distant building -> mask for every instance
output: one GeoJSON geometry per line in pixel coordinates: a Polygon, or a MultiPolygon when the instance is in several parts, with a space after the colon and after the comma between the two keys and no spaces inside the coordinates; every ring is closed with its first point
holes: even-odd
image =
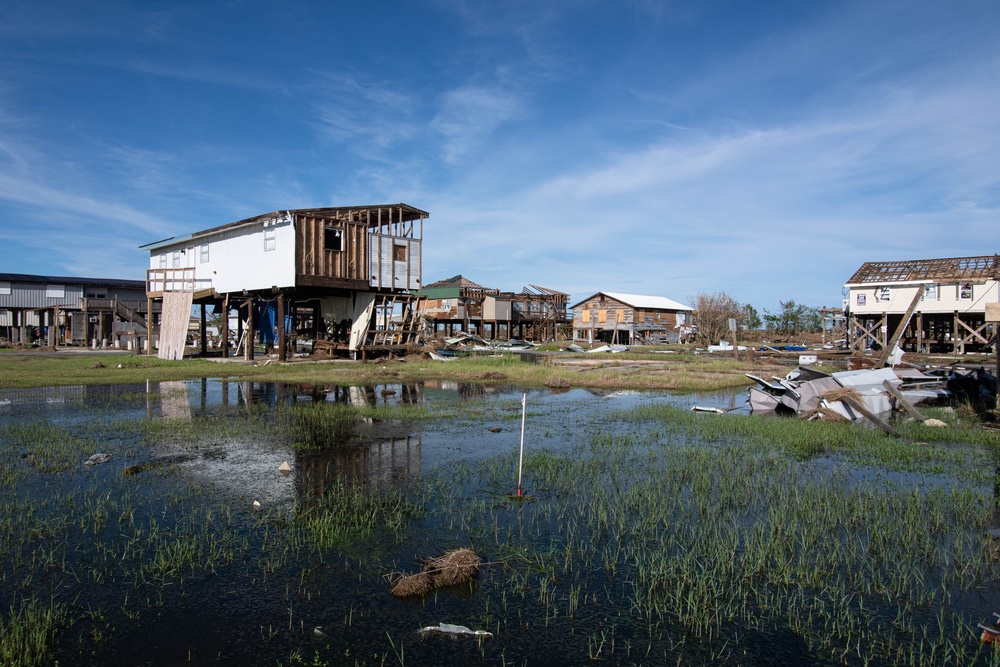
{"type": "Polygon", "coordinates": [[[36,341],[45,345],[90,344],[127,346],[128,342],[138,346],[138,338],[146,335],[147,302],[145,296],[145,282],[141,280],[69,277],[6,273],[0,273],[0,336],[15,343],[27,344],[36,341]]]}
{"type": "Polygon", "coordinates": [[[426,285],[417,294],[423,298],[420,307],[421,316],[430,324],[433,333],[443,332],[450,335],[460,330],[490,339],[507,339],[514,338],[544,341],[557,339],[562,328],[569,324],[567,312],[568,294],[533,285],[525,286],[520,293],[502,292],[498,289],[484,287],[460,275],[426,285]]]}
{"type": "Polygon", "coordinates": [[[909,312],[909,318],[899,342],[901,348],[908,351],[965,353],[985,349],[997,326],[986,320],[987,304],[996,304],[1000,299],[1000,255],[900,261],[867,262],[860,267],[845,284],[847,295],[845,310],[848,316],[849,340],[852,348],[859,351],[869,348],[884,348],[909,312]]]}
{"type": "MultiPolygon", "coordinates": [[[[239,326],[247,329],[247,340],[259,337],[266,347],[275,346],[283,359],[288,335],[297,332],[314,341],[334,340],[349,352],[403,349],[416,338],[413,292],[421,287],[422,226],[429,213],[405,204],[280,210],[197,232],[144,245],[150,258],[146,289],[149,300],[173,301],[185,294],[177,308],[164,308],[164,333],[170,333],[172,347],[185,331],[190,304],[213,305],[223,313],[240,311],[239,326]]],[[[253,358],[253,345],[243,345],[246,356],[253,358]]],[[[223,337],[223,354],[228,354],[228,332],[223,337]]]]}
{"type": "Polygon", "coordinates": [[[574,341],[615,343],[627,345],[677,343],[691,329],[693,308],[665,297],[605,292],[599,292],[572,306],[573,314],[573,337],[574,341]]]}

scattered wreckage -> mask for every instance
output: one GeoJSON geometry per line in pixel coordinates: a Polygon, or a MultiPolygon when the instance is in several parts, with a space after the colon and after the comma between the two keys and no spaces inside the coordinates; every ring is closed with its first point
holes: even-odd
{"type": "Polygon", "coordinates": [[[521,353],[532,352],[538,344],[513,339],[508,341],[497,341],[491,342],[469,333],[459,331],[455,336],[444,340],[445,347],[435,349],[430,355],[432,359],[442,361],[449,361],[461,356],[476,353],[521,353]]]}
{"type": "Polygon", "coordinates": [[[924,372],[914,367],[867,369],[829,373],[812,368],[800,366],[782,378],[774,377],[769,381],[750,374],[745,375],[757,384],[747,389],[751,413],[762,414],[772,413],[797,415],[810,419],[843,419],[854,421],[864,418],[891,432],[883,418],[894,411],[904,409],[920,421],[925,421],[915,406],[921,404],[939,404],[948,402],[958,394],[975,399],[996,393],[997,379],[982,368],[973,369],[952,365],[924,372]]]}

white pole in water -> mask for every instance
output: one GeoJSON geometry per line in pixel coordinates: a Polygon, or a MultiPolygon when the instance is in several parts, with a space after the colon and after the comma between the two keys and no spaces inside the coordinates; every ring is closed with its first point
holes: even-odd
{"type": "Polygon", "coordinates": [[[518,471],[518,483],[517,494],[520,498],[522,494],[522,478],[523,462],[524,440],[526,409],[526,393],[524,393],[522,399],[522,419],[521,428],[520,451],[518,471]]]}

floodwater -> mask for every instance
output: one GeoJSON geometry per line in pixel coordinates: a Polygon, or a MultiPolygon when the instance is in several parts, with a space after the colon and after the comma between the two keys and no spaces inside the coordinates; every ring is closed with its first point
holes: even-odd
{"type": "MultiPolygon", "coordinates": [[[[0,390],[0,447],[11,460],[30,467],[0,490],[6,525],[0,528],[0,609],[11,609],[28,601],[63,604],[67,614],[54,633],[54,653],[38,664],[117,665],[245,664],[250,665],[572,665],[593,662],[608,664],[840,664],[786,626],[743,625],[729,638],[694,636],[641,613],[624,577],[605,564],[583,562],[563,528],[575,521],[573,507],[546,502],[569,491],[548,489],[541,476],[525,475],[527,502],[506,499],[516,490],[516,463],[522,440],[526,453],[574,457],[598,434],[634,439],[643,448],[645,433],[619,421],[620,412],[645,404],[714,407],[745,413],[743,390],[693,394],[659,392],[525,389],[446,382],[349,387],[277,384],[220,379],[145,384],[0,390]],[[325,510],[336,512],[342,483],[404,501],[403,524],[344,543],[325,543],[289,529],[298,514],[323,499],[325,510]],[[446,418],[403,420],[377,417],[361,420],[341,447],[303,448],[265,426],[269,414],[327,404],[378,407],[417,406],[446,418]],[[388,594],[388,573],[418,571],[421,558],[468,545],[487,561],[478,580],[417,599],[399,600],[388,594]],[[69,463],[32,462],[41,457],[25,439],[49,437],[43,423],[90,448],[69,454],[69,463]],[[418,629],[444,622],[492,632],[490,640],[419,634],[418,629]],[[217,430],[216,425],[260,419],[261,429],[217,430]],[[111,454],[109,461],[88,467],[83,461],[96,452],[111,454]],[[164,565],[168,554],[189,550],[179,567],[164,565]],[[159,431],[128,426],[153,423],[159,431]],[[122,425],[109,433],[102,424],[122,425]]],[[[817,477],[840,464],[826,459],[817,462],[817,477]]],[[[975,615],[987,609],[982,598],[965,602],[975,615]]]]}

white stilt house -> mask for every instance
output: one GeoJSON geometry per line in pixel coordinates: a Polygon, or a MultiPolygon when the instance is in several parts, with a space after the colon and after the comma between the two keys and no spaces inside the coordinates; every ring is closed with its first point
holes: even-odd
{"type": "Polygon", "coordinates": [[[995,333],[995,325],[986,318],[987,305],[1000,302],[1000,255],[919,260],[872,262],[864,263],[845,284],[849,337],[853,349],[860,351],[870,348],[885,349],[902,323],[898,343],[902,350],[925,352],[951,352],[959,354],[984,350],[995,333]]]}
{"type": "MultiPolygon", "coordinates": [[[[430,214],[405,204],[281,210],[179,237],[169,238],[140,247],[151,255],[147,278],[147,299],[164,301],[160,344],[161,356],[176,358],[184,350],[173,321],[183,319],[185,331],[191,304],[213,304],[227,313],[237,308],[245,355],[253,356],[252,338],[258,333],[266,347],[274,347],[284,359],[288,335],[308,329],[308,339],[338,343],[351,353],[400,350],[416,342],[418,330],[413,293],[420,288],[423,222],[430,214]]],[[[223,336],[223,352],[228,355],[229,333],[223,336]]]]}

